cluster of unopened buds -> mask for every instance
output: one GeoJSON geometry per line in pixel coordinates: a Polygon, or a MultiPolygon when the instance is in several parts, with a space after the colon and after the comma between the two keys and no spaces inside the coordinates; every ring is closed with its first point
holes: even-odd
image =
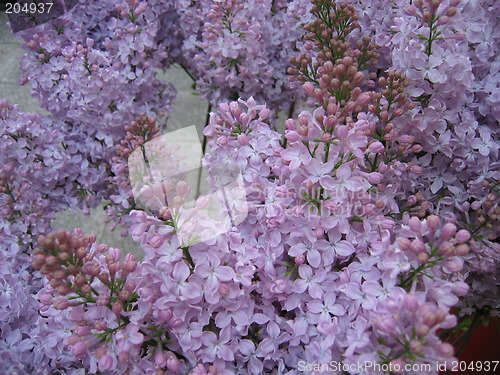
{"type": "MultiPolygon", "coordinates": [[[[305,93],[315,99],[326,108],[330,103],[338,104],[343,114],[346,115],[351,112],[359,112],[368,104],[369,96],[361,91],[360,86],[364,84],[367,78],[364,72],[369,66],[377,63],[378,55],[369,36],[365,36],[354,42],[346,39],[353,30],[360,27],[357,21],[357,14],[353,6],[344,2],[339,4],[321,1],[317,1],[313,7],[312,13],[319,18],[305,26],[306,32],[304,47],[308,52],[303,52],[297,57],[293,57],[289,60],[294,67],[289,68],[290,80],[302,83],[305,93]],[[310,50],[317,50],[316,56],[311,56],[310,50]]],[[[368,74],[370,81],[374,78],[374,74],[368,74]]]]}
{"type": "Polygon", "coordinates": [[[71,306],[82,303],[94,303],[100,306],[108,306],[117,314],[121,313],[125,304],[130,302],[135,285],[133,281],[127,281],[127,276],[136,270],[137,265],[134,254],[127,254],[123,262],[120,262],[120,251],[102,244],[95,246],[96,236],[91,234],[84,236],[81,230],[77,229],[72,233],[62,230],[39,237],[32,265],[45,276],[54,292],[58,297],[54,299],[44,295],[41,302],[45,305],[52,304],[58,309],[63,310],[71,306]],[[98,279],[101,291],[96,290],[94,284],[98,279]],[[96,258],[104,256],[104,263],[96,258]]]}
{"type": "Polygon", "coordinates": [[[147,6],[147,2],[142,2],[139,0],[126,0],[127,5],[120,3],[115,6],[115,10],[124,18],[129,18],[132,22],[138,17],[146,10],[147,6]]]}
{"type": "Polygon", "coordinates": [[[415,0],[412,4],[408,5],[404,8],[404,12],[409,15],[417,17],[426,23],[436,22],[437,20],[438,25],[443,25],[447,23],[451,17],[455,16],[457,12],[457,6],[461,4],[461,0],[451,0],[447,2],[440,0],[415,0]]]}
{"type": "Polygon", "coordinates": [[[443,266],[445,270],[451,273],[460,272],[464,266],[463,257],[470,252],[470,248],[468,244],[471,238],[471,234],[465,229],[458,230],[456,225],[452,223],[447,223],[442,226],[441,219],[435,215],[430,215],[424,220],[414,217],[410,218],[408,222],[408,227],[401,232],[408,236],[398,238],[398,244],[399,248],[407,253],[413,253],[415,259],[419,265],[410,272],[410,276],[403,281],[403,286],[408,287],[424,270],[432,267],[438,264],[443,266]]]}
{"type": "Polygon", "coordinates": [[[136,149],[142,146],[147,142],[159,136],[159,129],[156,124],[156,119],[153,117],[149,117],[143,112],[136,120],[131,122],[130,125],[125,126],[126,135],[115,148],[119,158],[125,159],[136,149]]]}
{"type": "MultiPolygon", "coordinates": [[[[107,218],[105,219],[107,223],[112,220],[126,229],[128,214],[135,205],[133,193],[131,186],[129,168],[129,156],[136,150],[142,151],[146,143],[160,136],[160,130],[154,117],[149,117],[143,112],[137,119],[125,127],[126,134],[124,138],[115,146],[116,154],[112,159],[112,169],[113,175],[109,177],[108,190],[117,192],[109,197],[114,204],[109,203],[106,207],[107,218]]],[[[125,229],[123,235],[127,235],[125,229]]],[[[115,229],[112,225],[111,229],[115,229]]]]}

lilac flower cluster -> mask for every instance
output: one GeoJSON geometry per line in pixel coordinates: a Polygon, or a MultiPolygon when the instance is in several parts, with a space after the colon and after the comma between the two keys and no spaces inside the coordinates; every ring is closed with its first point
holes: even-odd
{"type": "Polygon", "coordinates": [[[76,143],[80,154],[91,162],[89,169],[95,168],[100,171],[88,180],[99,180],[101,185],[94,188],[91,193],[106,193],[106,181],[110,173],[109,163],[115,151],[115,147],[125,135],[124,127],[143,113],[156,118],[169,114],[174,92],[173,87],[156,79],[157,70],[168,62],[168,54],[157,40],[162,12],[168,11],[168,3],[164,6],[137,1],[101,2],[81,1],[72,12],[51,23],[45,24],[21,33],[26,43],[27,52],[21,62],[22,84],[30,82],[33,96],[39,99],[40,106],[46,109],[57,119],[66,123],[66,138],[76,143]]]}
{"type": "Polygon", "coordinates": [[[95,181],[90,177],[93,169],[81,169],[88,161],[79,154],[76,146],[68,135],[65,123],[48,117],[20,112],[17,108],[3,99],[0,103],[0,180],[0,234],[2,238],[0,252],[0,274],[1,296],[0,308],[2,337],[0,341],[2,362],[0,366],[1,373],[33,373],[34,369],[33,365],[43,358],[43,351],[41,343],[46,335],[42,328],[35,295],[42,285],[39,275],[35,275],[30,267],[33,245],[38,235],[48,233],[55,213],[69,207],[76,207],[82,199],[82,193],[95,186],[95,181]]]}
{"type": "Polygon", "coordinates": [[[131,185],[128,161],[130,156],[135,149],[139,148],[144,149],[144,144],[159,136],[160,129],[156,126],[156,122],[155,118],[149,118],[145,114],[141,114],[141,116],[135,121],[125,127],[126,134],[124,139],[119,142],[116,146],[117,155],[112,157],[112,165],[111,169],[113,174],[109,179],[108,189],[117,192],[109,197],[110,201],[106,206],[107,222],[113,220],[115,224],[111,224],[110,230],[114,230],[116,225],[122,226],[122,235],[127,237],[129,227],[127,224],[129,213],[135,208],[135,204],[133,192],[131,185]]]}
{"type": "Polygon", "coordinates": [[[300,15],[306,14],[305,7],[301,10],[304,1],[285,2],[264,0],[250,3],[239,0],[218,1],[204,0],[195,2],[184,8],[179,8],[180,23],[185,36],[181,63],[189,70],[195,80],[198,91],[214,105],[226,100],[254,96],[257,100],[265,102],[273,109],[278,110],[293,101],[297,96],[288,83],[286,71],[289,50],[293,49],[302,32],[300,15]]]}
{"type": "Polygon", "coordinates": [[[473,256],[467,261],[472,271],[468,281],[487,294],[477,292],[466,305],[497,306],[493,296],[498,289],[498,282],[495,276],[499,257],[498,248],[494,242],[498,232],[498,192],[496,187],[500,177],[498,161],[498,115],[491,106],[494,101],[498,75],[491,48],[498,45],[498,36],[491,29],[498,21],[488,19],[495,8],[488,2],[473,3],[456,1],[417,1],[410,5],[403,1],[399,4],[404,13],[393,10],[391,33],[380,31],[387,26],[379,25],[379,42],[390,51],[391,65],[406,74],[410,83],[408,93],[419,103],[410,116],[396,124],[411,130],[417,141],[422,145],[423,151],[416,162],[425,167],[420,179],[415,180],[415,204],[422,207],[421,212],[430,211],[445,215],[474,234],[473,256]],[[489,274],[491,282],[481,288],[475,277],[483,279],[482,272],[489,274]],[[478,38],[477,33],[485,38],[478,38]]]}

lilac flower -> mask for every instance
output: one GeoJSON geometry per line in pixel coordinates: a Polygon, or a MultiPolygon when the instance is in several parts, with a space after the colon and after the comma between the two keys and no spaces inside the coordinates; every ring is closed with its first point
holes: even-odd
{"type": "Polygon", "coordinates": [[[230,335],[230,331],[227,329],[222,329],[218,336],[212,332],[204,332],[201,337],[203,344],[207,349],[203,353],[203,360],[210,362],[213,362],[216,358],[220,358],[227,361],[231,361],[234,360],[234,356],[233,352],[228,345],[231,340],[230,335]]]}
{"type": "Polygon", "coordinates": [[[312,269],[307,265],[301,265],[299,268],[300,279],[296,280],[293,285],[294,291],[296,293],[304,293],[306,290],[310,296],[314,298],[321,298],[324,292],[321,286],[321,282],[322,283],[326,277],[326,270],[321,270],[317,271],[314,275],[312,269]]]}
{"type": "Polygon", "coordinates": [[[200,288],[196,283],[187,281],[190,275],[190,271],[188,267],[185,262],[181,261],[176,263],[172,272],[172,275],[174,287],[179,297],[184,300],[197,300],[201,296],[201,292],[200,288]]]}
{"type": "Polygon", "coordinates": [[[231,281],[234,277],[234,270],[228,266],[224,266],[220,265],[220,258],[208,259],[208,264],[202,264],[197,267],[197,274],[202,278],[206,279],[206,283],[204,287],[205,293],[209,297],[213,296],[218,289],[221,281],[226,282],[231,281]]]}
{"type": "Polygon", "coordinates": [[[310,311],[315,314],[319,314],[319,322],[327,321],[330,322],[333,314],[333,316],[341,316],[345,314],[345,308],[341,305],[336,303],[336,293],[329,292],[324,295],[322,300],[313,300],[312,302],[308,302],[307,305],[310,311]]]}

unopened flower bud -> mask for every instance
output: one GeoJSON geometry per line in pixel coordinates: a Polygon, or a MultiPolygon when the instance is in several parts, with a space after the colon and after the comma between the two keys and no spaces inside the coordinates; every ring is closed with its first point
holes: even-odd
{"type": "Polygon", "coordinates": [[[413,293],[409,293],[405,295],[403,301],[403,307],[408,311],[416,311],[419,305],[417,297],[413,293]]]}
{"type": "Polygon", "coordinates": [[[69,303],[67,299],[63,298],[58,298],[60,299],[56,299],[53,304],[54,308],[58,310],[64,310],[68,308],[69,307],[69,303]]]}
{"type": "Polygon", "coordinates": [[[471,236],[468,230],[463,229],[461,230],[460,230],[456,233],[455,238],[458,244],[459,243],[464,243],[470,240],[471,236]]]}
{"type": "Polygon", "coordinates": [[[379,316],[379,317],[375,319],[374,324],[376,328],[380,331],[388,334],[391,335],[395,332],[397,324],[395,319],[391,316],[386,315],[384,316],[379,316]]]}
{"type": "Polygon", "coordinates": [[[368,175],[368,181],[373,184],[378,184],[383,180],[383,176],[381,173],[375,172],[373,172],[368,175]]]}
{"type": "Polygon", "coordinates": [[[468,245],[466,244],[460,244],[455,247],[454,252],[455,255],[462,256],[467,255],[470,251],[470,249],[468,245]]]}
{"type": "Polygon", "coordinates": [[[298,254],[300,255],[295,256],[294,261],[296,265],[301,265],[305,263],[305,258],[303,254],[298,254]]]}
{"type": "Polygon", "coordinates": [[[372,143],[371,143],[368,148],[369,151],[373,153],[381,153],[385,151],[385,148],[381,142],[377,141],[372,143]]]}
{"type": "Polygon", "coordinates": [[[119,301],[117,301],[112,304],[112,311],[117,315],[121,313],[123,309],[122,303],[119,301]]]}
{"type": "Polygon", "coordinates": [[[166,357],[167,355],[167,359],[166,363],[167,369],[175,373],[177,373],[178,372],[180,367],[180,363],[178,359],[175,354],[171,352],[167,352],[166,357]]]}
{"type": "Polygon", "coordinates": [[[444,342],[443,342],[438,345],[438,352],[442,354],[443,356],[447,358],[452,357],[454,353],[454,349],[452,345],[448,343],[444,342]]]}
{"type": "Polygon", "coordinates": [[[441,233],[441,238],[445,240],[449,239],[455,235],[457,231],[456,225],[452,223],[446,223],[443,227],[441,233]]]}
{"type": "Polygon", "coordinates": [[[225,283],[221,282],[219,285],[218,290],[219,293],[223,298],[227,296],[229,292],[229,286],[225,283]]]}
{"type": "Polygon", "coordinates": [[[416,233],[420,233],[422,228],[421,220],[416,217],[411,217],[408,224],[410,229],[414,232],[416,233]]]}
{"type": "Polygon", "coordinates": [[[154,365],[156,369],[164,368],[167,362],[167,359],[163,352],[160,348],[158,348],[155,353],[154,358],[154,365]]]}
{"type": "Polygon", "coordinates": [[[417,354],[421,352],[424,346],[421,340],[411,340],[410,345],[410,349],[413,353],[417,353],[417,354]]]}
{"type": "Polygon", "coordinates": [[[460,258],[453,258],[446,262],[446,264],[444,266],[447,270],[453,273],[455,273],[461,271],[463,267],[463,263],[460,258]]]}
{"type": "Polygon", "coordinates": [[[285,137],[288,141],[292,143],[295,142],[300,139],[300,135],[297,131],[291,130],[286,130],[285,133],[285,137]]]}
{"type": "Polygon", "coordinates": [[[427,263],[429,259],[429,255],[427,253],[423,252],[419,253],[418,252],[417,259],[418,263],[422,265],[427,263]]]}

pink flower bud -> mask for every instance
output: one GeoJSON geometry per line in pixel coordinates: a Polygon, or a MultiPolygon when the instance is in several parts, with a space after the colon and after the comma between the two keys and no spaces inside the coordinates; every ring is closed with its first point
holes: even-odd
{"type": "Polygon", "coordinates": [[[54,308],[58,310],[64,310],[68,308],[69,306],[69,301],[63,298],[59,298],[61,299],[56,299],[53,304],[54,308]]]}
{"type": "Polygon", "coordinates": [[[149,245],[154,248],[158,248],[162,245],[164,241],[164,237],[159,235],[154,235],[151,239],[149,245]]]}
{"type": "Polygon", "coordinates": [[[385,148],[381,142],[377,141],[375,141],[369,145],[368,150],[373,153],[381,153],[385,151],[385,148]]]}
{"type": "Polygon", "coordinates": [[[341,125],[335,129],[335,135],[340,139],[344,139],[347,137],[348,133],[349,130],[347,126],[343,125],[341,125]]]}
{"type": "Polygon", "coordinates": [[[453,244],[447,241],[445,241],[439,246],[440,254],[444,255],[448,255],[453,254],[455,249],[453,244]]]}
{"type": "Polygon", "coordinates": [[[321,138],[323,142],[329,143],[333,140],[333,136],[329,133],[324,133],[321,138]]]}
{"type": "Polygon", "coordinates": [[[327,107],[327,113],[331,115],[335,115],[337,112],[339,108],[337,104],[332,102],[330,102],[327,107]]]}
{"type": "Polygon", "coordinates": [[[386,333],[390,335],[394,334],[396,329],[397,324],[394,318],[390,316],[386,315],[382,316],[379,316],[379,317],[375,319],[374,324],[375,328],[382,332],[386,333]]]}
{"type": "Polygon", "coordinates": [[[376,185],[377,184],[378,184],[382,181],[383,177],[384,176],[380,173],[376,172],[373,172],[369,174],[368,177],[369,182],[376,185]]]}
{"type": "Polygon", "coordinates": [[[218,291],[221,296],[222,297],[226,297],[228,295],[229,291],[230,290],[228,285],[225,283],[222,282],[219,284],[218,291]]]}
{"type": "Polygon", "coordinates": [[[164,310],[160,310],[159,317],[161,321],[167,322],[171,319],[173,315],[171,310],[170,309],[166,309],[164,310]]]}
{"type": "Polygon", "coordinates": [[[423,148],[421,145],[417,144],[415,145],[413,145],[411,149],[411,152],[416,153],[422,152],[423,148]]]}
{"type": "Polygon", "coordinates": [[[86,345],[81,341],[79,341],[69,347],[70,351],[76,358],[81,358],[87,353],[87,349],[86,345]]]}
{"type": "Polygon", "coordinates": [[[238,143],[242,146],[248,145],[249,141],[249,139],[247,135],[245,134],[239,134],[237,140],[238,138],[238,143]]]}
{"type": "Polygon", "coordinates": [[[99,331],[102,331],[106,329],[107,325],[108,324],[104,321],[95,321],[94,324],[95,329],[99,331]]]}
{"type": "Polygon", "coordinates": [[[268,108],[264,108],[260,111],[259,116],[259,120],[265,120],[269,117],[270,113],[270,110],[268,108]]]}
{"type": "Polygon", "coordinates": [[[247,126],[250,120],[250,119],[248,115],[249,114],[243,113],[239,116],[239,122],[245,127],[247,126]]]}
{"type": "MultiPolygon", "coordinates": [[[[447,24],[449,21],[449,17],[447,15],[443,15],[441,16],[440,16],[437,22],[437,24],[441,26],[447,24]]],[[[453,9],[455,8],[452,8],[449,10],[453,9]]],[[[450,14],[452,13],[454,12],[450,12],[450,14]]],[[[448,12],[449,11],[445,12],[448,13],[448,12]]],[[[456,13],[456,10],[455,11],[456,13]]]]}
{"type": "Polygon", "coordinates": [[[455,282],[452,288],[453,293],[457,295],[458,296],[462,296],[466,295],[469,291],[469,286],[467,283],[459,281],[460,282],[455,282]]]}
{"type": "Polygon", "coordinates": [[[303,87],[304,91],[307,96],[312,96],[314,92],[314,84],[311,82],[308,82],[304,83],[302,87],[303,87]]]}
{"type": "Polygon", "coordinates": [[[315,228],[314,233],[315,231],[316,238],[320,239],[324,237],[324,230],[323,228],[319,226],[320,227],[315,228]]]}
{"type": "Polygon", "coordinates": [[[427,263],[429,259],[429,255],[427,253],[423,252],[420,252],[422,253],[418,253],[417,258],[418,263],[421,264],[425,264],[427,263]]]}
{"type": "Polygon", "coordinates": [[[411,171],[409,172],[419,175],[423,172],[423,168],[420,166],[416,165],[412,165],[409,170],[411,171]]]}
{"type": "Polygon", "coordinates": [[[446,223],[443,227],[441,233],[441,238],[445,240],[449,239],[455,235],[457,231],[456,225],[452,223],[446,223]]]}
{"type": "MultiPolygon", "coordinates": [[[[359,105],[364,106],[366,106],[370,101],[370,97],[369,93],[364,92],[357,97],[356,101],[359,105]]],[[[361,74],[363,73],[359,72],[357,73],[361,73],[361,74]]]]}
{"type": "Polygon", "coordinates": [[[471,203],[471,208],[474,210],[479,210],[481,208],[482,204],[482,202],[480,201],[475,201],[471,203]]]}
{"type": "Polygon", "coordinates": [[[117,301],[112,304],[112,311],[117,315],[121,313],[123,309],[122,303],[119,301],[117,301]]]}
{"type": "Polygon", "coordinates": [[[384,173],[388,170],[388,166],[383,162],[381,162],[378,167],[378,169],[380,173],[384,173]]]}
{"type": "Polygon", "coordinates": [[[290,118],[285,121],[285,125],[286,129],[291,130],[295,130],[297,129],[297,125],[295,121],[295,120],[290,118]]]}
{"type": "Polygon", "coordinates": [[[380,227],[381,225],[382,229],[387,229],[389,230],[393,228],[395,224],[395,222],[393,219],[389,218],[385,217],[387,218],[383,218],[380,222],[380,227]]]}
{"type": "Polygon", "coordinates": [[[169,321],[169,325],[173,328],[177,328],[181,327],[184,323],[183,320],[176,318],[174,318],[169,321]]]}
{"type": "Polygon", "coordinates": [[[434,231],[438,228],[440,224],[440,220],[438,216],[435,215],[431,215],[427,217],[426,221],[427,225],[430,230],[434,231]]]}
{"type": "Polygon", "coordinates": [[[87,38],[86,40],[86,44],[89,49],[93,48],[94,44],[94,40],[90,38],[87,38]]]}
{"type": "MultiPolygon", "coordinates": [[[[446,21],[448,21],[448,18],[451,17],[455,16],[457,12],[457,8],[453,7],[449,7],[446,11],[444,16],[442,16],[440,17],[440,21],[445,18],[446,18],[446,21]]],[[[441,22],[444,24],[447,22],[443,21],[441,22]]]]}
{"type": "Polygon", "coordinates": [[[404,7],[404,13],[407,15],[411,16],[415,16],[417,15],[416,8],[412,5],[408,5],[404,7]]]}
{"type": "Polygon", "coordinates": [[[403,301],[403,306],[405,310],[410,311],[416,311],[419,305],[417,297],[413,293],[409,293],[405,295],[403,301]]]}
{"type": "Polygon", "coordinates": [[[307,126],[301,125],[298,130],[298,132],[301,136],[306,137],[308,134],[309,130],[307,126]]]}
{"type": "Polygon", "coordinates": [[[303,254],[298,254],[300,255],[297,255],[294,259],[295,264],[300,266],[301,265],[305,263],[305,258],[303,254]]]}
{"type": "Polygon", "coordinates": [[[110,355],[106,354],[99,359],[98,363],[98,367],[100,371],[105,371],[110,370],[113,366],[113,359],[110,355]]]}
{"type": "Polygon", "coordinates": [[[442,354],[444,357],[449,358],[447,357],[452,357],[454,353],[454,349],[452,345],[448,343],[442,342],[442,343],[438,345],[438,352],[442,354]]]}
{"type": "Polygon", "coordinates": [[[201,210],[202,210],[208,207],[210,203],[210,199],[208,197],[204,196],[200,196],[196,201],[196,209],[201,210]]]}
{"type": "Polygon", "coordinates": [[[154,358],[154,365],[156,369],[164,368],[167,362],[167,358],[163,352],[160,348],[158,348],[155,353],[154,358]]]}
{"type": "Polygon", "coordinates": [[[175,354],[171,352],[167,352],[167,361],[166,363],[167,369],[173,372],[178,372],[180,367],[180,363],[175,354]]]}
{"type": "Polygon", "coordinates": [[[126,272],[130,273],[135,271],[137,264],[135,257],[133,254],[127,254],[125,257],[122,267],[122,269],[126,272]]]}
{"type": "Polygon", "coordinates": [[[424,346],[421,340],[411,340],[410,345],[410,349],[413,353],[417,353],[417,354],[421,352],[424,346]]]}
{"type": "Polygon", "coordinates": [[[110,298],[109,294],[105,293],[100,293],[96,300],[96,304],[99,306],[106,306],[109,302],[110,298]]]}
{"type": "Polygon", "coordinates": [[[470,249],[468,245],[466,244],[460,244],[454,248],[454,254],[459,256],[463,256],[467,255],[470,251],[470,249]]]}
{"type": "Polygon", "coordinates": [[[176,192],[177,194],[182,196],[186,196],[189,194],[190,190],[189,185],[184,181],[179,181],[176,186],[176,192]]]}
{"type": "Polygon", "coordinates": [[[412,242],[409,239],[404,237],[400,237],[399,239],[398,237],[398,244],[401,250],[402,250],[406,251],[411,249],[412,242]]]}
{"type": "Polygon", "coordinates": [[[469,232],[467,230],[461,229],[463,230],[460,230],[456,233],[455,238],[458,244],[459,243],[464,243],[470,240],[471,236],[469,232]]]}
{"type": "Polygon", "coordinates": [[[118,356],[118,360],[123,363],[128,363],[130,360],[130,356],[128,352],[123,351],[121,352],[120,352],[118,356]]]}
{"type": "Polygon", "coordinates": [[[420,221],[417,217],[411,217],[408,224],[410,229],[414,232],[416,233],[420,233],[422,228],[422,225],[420,221]]]}
{"type": "Polygon", "coordinates": [[[285,132],[285,138],[290,142],[295,142],[300,139],[300,134],[297,132],[293,130],[288,130],[286,131],[285,132]]]}
{"type": "Polygon", "coordinates": [[[418,239],[414,239],[411,244],[411,249],[414,253],[418,254],[424,252],[425,252],[425,245],[422,240],[418,239]]]}
{"type": "Polygon", "coordinates": [[[405,367],[405,363],[403,359],[402,358],[398,358],[393,360],[390,362],[390,368],[392,368],[392,372],[396,373],[397,374],[403,374],[404,372],[405,367]]]}
{"type": "Polygon", "coordinates": [[[44,293],[39,296],[39,300],[41,304],[48,306],[52,304],[53,298],[50,294],[44,293]]]}
{"type": "Polygon", "coordinates": [[[463,260],[462,262],[460,258],[453,258],[449,260],[444,266],[447,270],[453,273],[455,273],[461,271],[463,267],[463,260]]]}

